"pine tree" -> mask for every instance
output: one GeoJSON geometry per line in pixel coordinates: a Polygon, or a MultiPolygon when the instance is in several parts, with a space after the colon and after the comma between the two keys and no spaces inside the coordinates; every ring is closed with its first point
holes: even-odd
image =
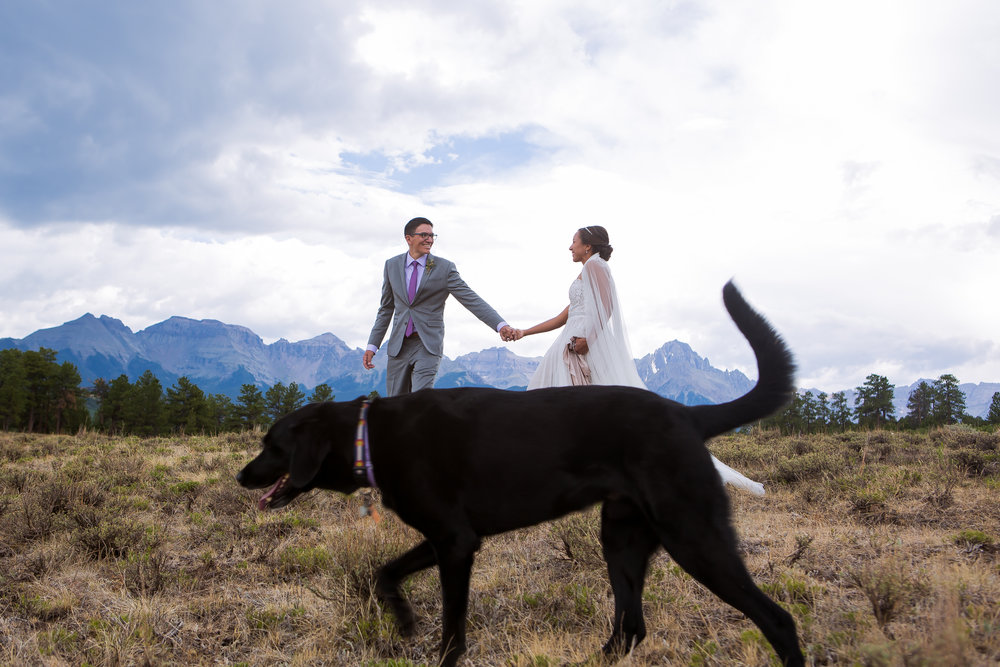
{"type": "Polygon", "coordinates": [[[818,417],[818,404],[814,396],[810,390],[801,395],[800,410],[802,421],[802,431],[808,433],[812,433],[816,428],[818,417]]]}
{"type": "Polygon", "coordinates": [[[269,423],[273,423],[285,414],[284,407],[285,396],[287,392],[287,387],[280,381],[268,388],[264,395],[265,413],[269,419],[269,423]]]}
{"type": "Polygon", "coordinates": [[[80,388],[81,377],[75,365],[69,362],[64,362],[55,373],[52,384],[54,393],[52,406],[53,408],[54,432],[61,433],[64,428],[70,431],[75,431],[87,423],[89,417],[84,402],[83,392],[80,388]]]}
{"type": "Polygon", "coordinates": [[[797,392],[793,394],[790,401],[781,412],[764,419],[760,423],[764,428],[776,427],[783,433],[800,433],[804,431],[803,408],[803,396],[797,392]]]}
{"type": "Polygon", "coordinates": [[[991,424],[1000,425],[1000,392],[996,392],[992,395],[992,399],[990,407],[988,411],[987,419],[991,424]]]}
{"type": "Polygon", "coordinates": [[[96,416],[97,421],[96,426],[100,429],[107,429],[108,425],[104,411],[104,407],[108,397],[110,386],[104,378],[96,378],[90,390],[92,396],[98,401],[98,408],[96,416]]]}
{"type": "Polygon", "coordinates": [[[833,394],[831,398],[831,412],[829,422],[833,427],[840,431],[846,431],[852,422],[851,417],[852,413],[847,401],[846,392],[841,391],[833,394]]]}
{"type": "Polygon", "coordinates": [[[876,374],[870,374],[863,385],[856,388],[857,394],[855,398],[855,412],[860,426],[872,428],[883,428],[893,423],[895,408],[893,404],[894,390],[894,385],[890,384],[887,378],[876,374]]]}
{"type": "Polygon", "coordinates": [[[166,412],[168,425],[171,429],[186,433],[196,433],[212,429],[213,424],[210,418],[208,403],[203,391],[185,376],[181,376],[177,381],[174,386],[167,389],[166,402],[166,412]]]}
{"type": "Polygon", "coordinates": [[[25,389],[26,375],[23,354],[20,350],[12,349],[0,350],[0,426],[4,431],[14,428],[20,428],[26,405],[26,394],[25,389]]]}
{"type": "Polygon", "coordinates": [[[323,383],[316,386],[308,400],[312,403],[333,401],[335,397],[331,388],[327,383],[323,383]]]}
{"type": "Polygon", "coordinates": [[[45,423],[50,415],[53,401],[52,370],[55,365],[56,351],[42,347],[35,351],[24,351],[25,386],[27,415],[24,426],[26,431],[34,432],[37,426],[41,425],[40,430],[45,430],[45,423]]]}
{"type": "Polygon", "coordinates": [[[237,420],[243,428],[251,430],[257,427],[261,427],[267,425],[265,400],[259,388],[252,384],[242,384],[235,410],[237,420]]]}
{"type": "Polygon", "coordinates": [[[146,436],[164,434],[166,419],[162,386],[159,380],[150,370],[146,370],[137,380],[130,391],[125,408],[125,415],[129,433],[146,436]]]}
{"type": "Polygon", "coordinates": [[[936,424],[953,424],[961,422],[965,414],[966,406],[965,394],[959,389],[957,377],[946,373],[934,382],[933,393],[933,419],[936,424]]]}
{"type": "Polygon", "coordinates": [[[101,403],[98,414],[100,423],[111,433],[118,434],[124,434],[128,431],[127,417],[126,413],[132,392],[132,386],[127,376],[123,374],[113,380],[108,386],[107,395],[101,403]]]}
{"type": "Polygon", "coordinates": [[[817,430],[825,431],[831,423],[831,417],[832,413],[831,408],[828,402],[828,395],[824,392],[820,392],[817,396],[817,430]]]}
{"type": "Polygon", "coordinates": [[[210,395],[207,399],[207,409],[210,425],[210,430],[215,433],[239,430],[241,425],[236,412],[236,407],[231,399],[227,396],[220,393],[210,395]]]}
{"type": "Polygon", "coordinates": [[[925,381],[921,381],[915,389],[910,393],[907,404],[908,414],[906,418],[909,425],[915,428],[925,426],[930,423],[934,401],[934,389],[925,381]]]}
{"type": "Polygon", "coordinates": [[[297,383],[293,382],[288,385],[283,398],[281,406],[283,415],[291,413],[303,405],[305,401],[305,394],[300,388],[297,383]]]}

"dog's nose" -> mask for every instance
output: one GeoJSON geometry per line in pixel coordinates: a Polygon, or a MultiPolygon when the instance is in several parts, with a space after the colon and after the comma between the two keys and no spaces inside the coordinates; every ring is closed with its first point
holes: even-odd
{"type": "Polygon", "coordinates": [[[242,485],[244,475],[242,470],[236,474],[235,478],[237,482],[238,483],[242,485]]]}

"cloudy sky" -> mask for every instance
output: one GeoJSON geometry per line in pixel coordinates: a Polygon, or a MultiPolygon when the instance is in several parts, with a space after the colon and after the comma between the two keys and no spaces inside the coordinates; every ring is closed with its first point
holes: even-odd
{"type": "MultiPolygon", "coordinates": [[[[464,279],[514,325],[527,327],[561,311],[577,269],[566,251],[575,229],[592,223],[608,227],[615,250],[611,261],[637,358],[677,338],[719,367],[755,374],[752,354],[722,308],[720,290],[730,277],[788,339],[800,365],[799,384],[831,391],[857,386],[872,372],[900,385],[953,372],[962,382],[1000,381],[1000,39],[1000,5],[993,0],[897,1],[531,0],[457,3],[443,0],[291,2],[161,2],[42,0],[0,3],[0,336],[19,337],[90,313],[114,316],[136,331],[174,315],[246,325],[268,341],[306,339],[328,331],[362,348],[377,309],[384,259],[403,250],[402,225],[419,214],[435,222],[436,253],[456,261],[464,279]]],[[[447,310],[446,354],[451,357],[499,344],[499,338],[453,302],[447,310]]],[[[538,335],[512,345],[520,355],[541,355],[552,338],[538,335]]]]}

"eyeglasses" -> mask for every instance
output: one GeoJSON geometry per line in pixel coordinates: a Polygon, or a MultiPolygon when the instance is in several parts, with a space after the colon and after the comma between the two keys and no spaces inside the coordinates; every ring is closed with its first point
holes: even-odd
{"type": "Polygon", "coordinates": [[[415,233],[409,235],[411,236],[419,236],[424,240],[437,238],[438,235],[436,233],[419,232],[415,233]]]}

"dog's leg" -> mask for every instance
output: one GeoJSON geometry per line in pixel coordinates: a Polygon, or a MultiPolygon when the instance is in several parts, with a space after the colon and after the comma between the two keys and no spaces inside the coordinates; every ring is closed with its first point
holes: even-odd
{"type": "Polygon", "coordinates": [[[441,654],[441,667],[455,667],[459,658],[466,650],[466,619],[471,571],[475,555],[480,545],[480,539],[473,534],[450,536],[443,540],[437,540],[434,544],[438,556],[443,602],[443,620],[441,654]]]}
{"type": "Polygon", "coordinates": [[[735,533],[728,523],[696,503],[692,503],[685,511],[689,513],[682,522],[658,522],[657,528],[664,546],[673,559],[691,575],[725,602],[742,612],[759,627],[785,666],[798,667],[805,664],[799,644],[794,621],[791,615],[768,597],[756,586],[737,551],[735,533]]]}
{"type": "Polygon", "coordinates": [[[615,601],[615,608],[612,634],[603,648],[604,655],[622,657],[642,641],[647,633],[642,613],[642,594],[649,557],[659,545],[659,540],[639,508],[631,500],[605,500],[602,510],[601,542],[615,601]]]}
{"type": "Polygon", "coordinates": [[[414,632],[416,620],[412,608],[399,589],[400,585],[405,578],[414,573],[436,564],[435,552],[430,542],[424,540],[414,548],[379,569],[376,579],[376,593],[383,602],[388,605],[396,619],[401,635],[410,637],[414,632]]]}

